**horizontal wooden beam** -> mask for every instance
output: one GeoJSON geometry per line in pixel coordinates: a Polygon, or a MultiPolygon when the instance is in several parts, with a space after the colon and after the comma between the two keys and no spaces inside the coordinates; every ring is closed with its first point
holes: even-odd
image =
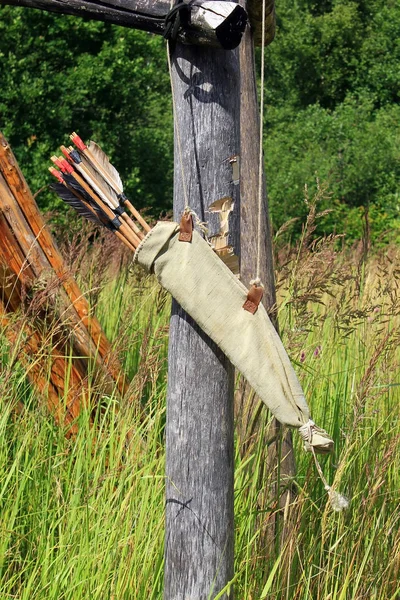
{"type": "MultiPolygon", "coordinates": [[[[37,9],[64,14],[68,14],[111,23],[121,26],[143,30],[156,34],[163,34],[165,27],[165,18],[171,7],[171,0],[39,0],[0,0],[0,5],[11,5],[37,9]]],[[[235,2],[220,0],[192,0],[186,4],[189,9],[182,14],[184,26],[179,30],[177,40],[186,44],[204,45],[228,49],[232,49],[239,45],[247,22],[247,14],[244,8],[235,2]]]]}

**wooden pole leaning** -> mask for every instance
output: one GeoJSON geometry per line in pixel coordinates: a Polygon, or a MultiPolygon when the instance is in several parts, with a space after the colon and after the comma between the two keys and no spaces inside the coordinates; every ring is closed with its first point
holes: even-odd
{"type": "Polygon", "coordinates": [[[35,243],[33,248],[40,248],[44,255],[43,269],[47,267],[53,269],[62,282],[62,286],[70,301],[73,311],[69,314],[76,315],[77,325],[75,332],[78,341],[82,342],[81,352],[85,355],[100,356],[105,362],[112,375],[117,381],[122,393],[128,388],[121,375],[121,367],[114,357],[111,346],[104,333],[96,317],[90,314],[90,307],[85,297],[73,277],[69,274],[63,259],[46,225],[33,197],[28,185],[6,140],[0,131],[0,169],[10,191],[15,199],[14,208],[21,213],[21,222],[25,222],[25,231],[31,230],[31,241],[35,243]],[[28,230],[26,228],[29,223],[28,230]]]}
{"type": "MultiPolygon", "coordinates": [[[[35,326],[36,320],[30,318],[23,321],[25,342],[20,347],[19,358],[26,366],[32,381],[41,392],[46,392],[49,406],[60,421],[63,410],[63,398],[68,397],[64,422],[71,423],[79,413],[88,373],[88,360],[90,356],[97,381],[103,380],[107,389],[111,393],[116,383],[120,392],[124,394],[127,384],[118,361],[95,316],[91,314],[89,304],[68,270],[38,209],[27,184],[17,164],[14,156],[5,138],[0,133],[0,258],[2,263],[0,287],[2,306],[2,324],[7,326],[6,330],[11,344],[23,338],[13,326],[13,314],[27,302],[26,294],[38,281],[50,279],[57,282],[57,299],[58,313],[54,315],[56,326],[48,340],[39,333],[35,326]],[[61,331],[67,331],[75,357],[70,367],[66,363],[69,344],[61,331]],[[47,385],[44,365],[47,355],[51,365],[50,378],[47,385]],[[35,354],[37,360],[28,360],[28,354],[35,354]],[[58,395],[59,406],[56,411],[56,399],[54,394],[58,395]]],[[[37,317],[40,321],[42,313],[39,309],[37,317]]],[[[43,319],[47,318],[45,309],[43,319]]]]}

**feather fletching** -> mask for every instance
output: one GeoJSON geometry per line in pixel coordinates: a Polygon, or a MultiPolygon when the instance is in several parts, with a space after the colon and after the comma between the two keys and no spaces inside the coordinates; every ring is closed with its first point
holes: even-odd
{"type": "Polygon", "coordinates": [[[77,198],[74,193],[63,184],[59,183],[55,183],[50,186],[57,194],[60,198],[75,210],[82,216],[88,220],[97,224],[97,225],[102,224],[101,222],[93,210],[92,210],[82,201],[77,198]]]}
{"type": "Polygon", "coordinates": [[[102,175],[100,171],[95,168],[85,155],[81,155],[82,164],[87,171],[89,176],[98,187],[105,193],[106,197],[111,197],[112,200],[114,200],[115,205],[119,206],[119,201],[117,193],[114,189],[102,175]]]}
{"type": "Polygon", "coordinates": [[[91,205],[93,204],[93,201],[91,197],[86,191],[74,178],[74,177],[69,174],[64,174],[63,176],[65,181],[72,190],[76,191],[82,199],[86,202],[91,205]]]}
{"type": "Polygon", "coordinates": [[[115,167],[111,164],[108,157],[102,149],[98,145],[96,142],[90,141],[88,148],[89,153],[92,155],[95,161],[107,177],[107,178],[114,189],[118,194],[123,192],[123,185],[119,174],[115,167]]]}
{"type": "Polygon", "coordinates": [[[116,236],[120,239],[133,251],[137,248],[146,233],[150,228],[140,215],[123,195],[123,185],[118,172],[110,162],[107,156],[95,142],[90,142],[88,147],[77,134],[73,133],[70,137],[75,147],[60,146],[63,157],[52,156],[51,160],[60,170],[49,166],[49,171],[60,182],[52,187],[62,199],[88,220],[98,223],[115,232],[116,236]],[[132,217],[127,213],[123,205],[128,207],[131,212],[132,217]],[[133,219],[137,220],[136,224],[133,219]]]}
{"type": "Polygon", "coordinates": [[[70,193],[70,201],[68,201],[68,194],[63,195],[54,186],[53,189],[57,190],[58,195],[83,216],[89,220],[94,220],[82,212],[83,208],[79,211],[79,204],[92,214],[95,222],[104,226],[108,229],[113,229],[113,226],[110,222],[110,220],[106,213],[101,209],[84,189],[76,182],[72,176],[68,175],[64,175],[64,178],[69,188],[67,188],[61,184],[53,184],[53,186],[57,185],[70,193]],[[76,205],[73,204],[72,197],[76,201],[76,205]]]}

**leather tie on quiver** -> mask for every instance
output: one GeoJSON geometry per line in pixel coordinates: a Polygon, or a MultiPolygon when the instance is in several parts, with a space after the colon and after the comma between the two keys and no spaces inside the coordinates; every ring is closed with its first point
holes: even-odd
{"type": "Polygon", "coordinates": [[[264,287],[259,283],[254,282],[249,289],[245,303],[243,304],[243,308],[252,314],[255,314],[262,299],[264,291],[264,287]]]}
{"type": "Polygon", "coordinates": [[[185,210],[182,215],[180,223],[179,242],[192,242],[193,224],[193,220],[192,215],[190,210],[185,210]]]}
{"type": "MultiPolygon", "coordinates": [[[[159,222],[147,235],[135,252],[135,260],[148,271],[154,273],[160,284],[171,293],[183,308],[221,349],[247,380],[256,393],[281,423],[298,428],[309,422],[310,415],[303,391],[280,339],[260,301],[262,288],[256,289],[256,297],[249,299],[254,305],[259,302],[255,311],[243,310],[243,305],[249,301],[247,289],[220,259],[196,230],[191,232],[192,238],[190,243],[181,243],[182,226],[172,222],[159,222]]],[[[327,437],[322,441],[325,449],[331,440],[327,437]]]]}

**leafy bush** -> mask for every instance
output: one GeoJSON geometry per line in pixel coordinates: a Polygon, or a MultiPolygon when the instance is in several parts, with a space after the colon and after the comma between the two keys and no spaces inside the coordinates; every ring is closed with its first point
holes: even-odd
{"type": "Polygon", "coordinates": [[[400,71],[398,67],[400,56],[400,9],[397,2],[383,0],[367,1],[337,0],[320,2],[280,0],[277,4],[278,28],[276,39],[268,50],[266,95],[268,104],[265,145],[272,217],[276,228],[289,218],[305,216],[307,209],[302,199],[304,184],[316,188],[315,178],[329,182],[332,198],[323,208],[332,207],[332,214],[320,223],[318,233],[345,232],[349,242],[362,236],[365,216],[368,211],[372,238],[376,241],[397,240],[399,235],[399,172],[400,71]]]}
{"type": "MultiPolygon", "coordinates": [[[[172,206],[172,117],[169,82],[163,39],[150,34],[83,19],[6,6],[0,8],[0,76],[2,91],[0,102],[0,128],[9,140],[31,188],[36,191],[52,181],[47,169],[50,156],[56,152],[61,143],[68,145],[68,134],[75,130],[86,140],[93,138],[107,151],[117,167],[126,186],[126,192],[139,207],[150,207],[154,215],[172,206]]],[[[61,203],[53,193],[42,192],[37,200],[43,209],[61,209],[61,203]]]]}
{"type": "MultiPolygon", "coordinates": [[[[265,151],[273,222],[276,228],[289,219],[304,216],[307,210],[302,199],[305,183],[314,191],[316,177],[329,183],[332,194],[324,206],[332,208],[332,212],[320,221],[317,233],[345,232],[347,241],[351,242],[363,235],[367,214],[371,240],[382,243],[399,238],[399,172],[400,6],[395,0],[277,0],[278,25],[276,39],[267,49],[265,151]]],[[[11,142],[32,189],[38,190],[49,183],[48,159],[74,128],[86,139],[93,138],[105,148],[120,171],[128,194],[139,207],[149,207],[154,217],[170,209],[172,202],[173,139],[171,102],[164,43],[160,37],[83,19],[6,6],[0,8],[0,127],[11,142]]],[[[37,197],[44,210],[60,209],[59,201],[46,190],[37,197]]],[[[295,227],[291,233],[298,235],[301,227],[295,227]]]]}
{"type": "MultiPolygon", "coordinates": [[[[400,232],[398,183],[400,175],[399,149],[400,145],[400,106],[396,105],[374,110],[369,100],[349,97],[333,111],[315,104],[299,112],[295,121],[278,109],[269,111],[274,125],[266,143],[266,158],[271,212],[274,225],[277,229],[286,221],[288,216],[303,219],[309,210],[304,201],[304,184],[308,185],[311,195],[317,187],[316,178],[327,183],[331,193],[321,204],[320,209],[331,209],[331,213],[321,220],[317,229],[318,234],[344,233],[350,241],[362,237],[366,211],[369,207],[369,219],[374,241],[398,240],[400,232]]],[[[295,231],[301,230],[299,225],[295,231]]]]}

